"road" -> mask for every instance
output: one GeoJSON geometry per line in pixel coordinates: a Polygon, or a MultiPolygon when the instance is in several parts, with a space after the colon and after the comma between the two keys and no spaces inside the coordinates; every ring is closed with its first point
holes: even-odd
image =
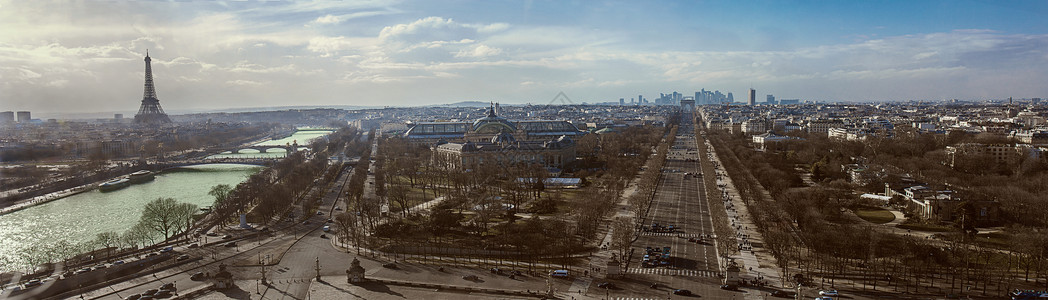
{"type": "Polygon", "coordinates": [[[712,238],[705,238],[702,243],[688,242],[689,238],[710,237],[714,235],[709,205],[702,184],[701,172],[697,159],[696,142],[690,122],[690,117],[685,116],[674,143],[670,148],[662,172],[650,210],[640,221],[648,228],[654,223],[664,226],[674,225],[678,229],[671,232],[641,231],[633,244],[633,253],[623,278],[601,279],[595,277],[588,291],[589,296],[605,299],[667,299],[688,298],[671,293],[676,289],[686,289],[701,297],[713,299],[738,299],[759,294],[759,291],[728,291],[719,289],[720,283],[721,264],[718,259],[717,247],[712,238]],[[670,247],[669,266],[643,267],[642,262],[646,247],[670,247]],[[606,281],[613,283],[616,288],[602,289],[595,284],[606,281]],[[657,284],[656,288],[650,287],[653,283],[657,284]]]}
{"type": "MultiPolygon", "coordinates": [[[[128,295],[141,293],[149,289],[155,289],[164,283],[175,282],[180,291],[199,289],[211,283],[207,281],[194,281],[189,279],[192,274],[199,272],[214,274],[218,271],[219,265],[227,265],[236,278],[246,278],[257,279],[261,277],[262,267],[258,260],[265,260],[267,275],[272,280],[294,281],[294,279],[308,279],[314,277],[316,272],[313,267],[318,256],[322,261],[335,261],[346,255],[331,247],[329,240],[321,237],[321,228],[332,212],[344,184],[349,178],[352,169],[348,169],[331,184],[315,187],[325,189],[319,208],[322,214],[313,215],[304,223],[294,223],[284,222],[271,227],[281,229],[273,231],[271,235],[260,234],[257,230],[252,229],[226,228],[224,233],[235,235],[236,247],[225,247],[221,244],[192,249],[185,247],[175,248],[178,254],[187,254],[191,257],[203,259],[175,268],[150,274],[101,289],[84,293],[84,299],[122,299],[128,295]]],[[[308,288],[308,283],[304,286],[292,285],[286,290],[302,300],[308,288]]],[[[200,243],[214,242],[218,237],[201,236],[200,243]]],[[[333,268],[329,268],[330,274],[339,273],[333,268]]]]}

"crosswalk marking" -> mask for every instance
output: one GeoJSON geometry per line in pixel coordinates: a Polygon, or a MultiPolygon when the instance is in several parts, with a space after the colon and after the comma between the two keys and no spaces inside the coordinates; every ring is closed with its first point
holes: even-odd
{"type": "Polygon", "coordinates": [[[717,273],[713,271],[703,270],[678,270],[662,268],[629,268],[626,273],[631,274],[643,274],[664,275],[687,276],[716,277],[718,277],[717,273]]]}
{"type": "Polygon", "coordinates": [[[702,234],[695,233],[691,234],[677,233],[667,232],[642,232],[641,235],[644,236],[662,236],[679,237],[688,238],[697,237],[701,237],[704,235],[702,234]]]}

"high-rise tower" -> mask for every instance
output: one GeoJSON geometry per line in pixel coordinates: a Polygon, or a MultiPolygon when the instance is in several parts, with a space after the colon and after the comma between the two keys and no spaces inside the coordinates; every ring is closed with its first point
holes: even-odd
{"type": "Polygon", "coordinates": [[[151,59],[147,53],[145,60],[145,73],[144,94],[139,111],[135,116],[135,124],[156,124],[171,123],[170,119],[162,109],[157,98],[153,81],[151,69],[151,59]]]}
{"type": "Polygon", "coordinates": [[[753,106],[757,103],[756,102],[755,100],[756,98],[755,94],[756,96],[755,90],[751,88],[749,91],[749,98],[748,105],[753,106]]]}

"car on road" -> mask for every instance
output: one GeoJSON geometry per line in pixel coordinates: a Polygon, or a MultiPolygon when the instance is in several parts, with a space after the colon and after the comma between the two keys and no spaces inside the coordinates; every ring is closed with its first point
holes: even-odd
{"type": "Polygon", "coordinates": [[[464,280],[475,281],[479,280],[479,277],[475,275],[465,275],[462,277],[464,280]]]}
{"type": "Polygon", "coordinates": [[[338,211],[342,211],[342,208],[340,207],[336,207],[335,210],[338,211]]]}
{"type": "Polygon", "coordinates": [[[209,232],[205,235],[209,236],[214,237],[218,236],[218,234],[214,232],[209,232]]]}
{"type": "Polygon", "coordinates": [[[732,284],[724,284],[726,285],[721,285],[720,288],[726,290],[737,291],[738,289],[738,287],[736,285],[732,284]]]}
{"type": "Polygon", "coordinates": [[[328,232],[330,231],[330,227],[329,225],[325,225],[322,230],[324,231],[322,232],[328,232]]]}
{"type": "Polygon", "coordinates": [[[228,239],[232,239],[233,237],[234,236],[228,234],[226,235],[225,235],[221,238],[224,240],[228,239]]]}
{"type": "Polygon", "coordinates": [[[191,257],[187,254],[183,254],[183,255],[178,256],[176,260],[181,261],[189,259],[191,257]]]}
{"type": "Polygon", "coordinates": [[[833,300],[833,298],[832,297],[820,296],[821,297],[816,297],[815,300],[833,300]]]}
{"type": "Polygon", "coordinates": [[[195,243],[191,244],[187,247],[190,248],[198,248],[199,246],[199,244],[195,243]]]}
{"type": "Polygon", "coordinates": [[[166,298],[172,296],[172,291],[170,290],[159,290],[157,293],[153,294],[153,297],[158,298],[166,298]]]}
{"type": "Polygon", "coordinates": [[[230,242],[224,245],[226,247],[235,247],[237,246],[236,242],[230,242]]]}
{"type": "Polygon", "coordinates": [[[165,283],[158,289],[163,290],[176,290],[176,288],[174,283],[165,283]]]}
{"type": "Polygon", "coordinates": [[[324,215],[324,213],[320,211],[319,212],[318,210],[317,215],[324,215]]]}
{"type": "Polygon", "coordinates": [[[615,288],[615,286],[613,283],[607,282],[602,282],[597,285],[598,288],[611,289],[615,288]]]}
{"type": "Polygon", "coordinates": [[[121,265],[125,263],[126,262],[122,260],[118,260],[118,261],[113,262],[112,265],[121,265]]]}
{"type": "Polygon", "coordinates": [[[137,299],[142,300],[150,300],[155,299],[153,295],[151,294],[143,294],[137,299]]]}
{"type": "Polygon", "coordinates": [[[92,270],[91,268],[83,268],[78,270],[73,273],[75,275],[84,273],[88,272],[92,270]]]}
{"type": "Polygon", "coordinates": [[[564,278],[568,278],[569,276],[568,270],[554,270],[549,273],[549,276],[552,277],[564,278]]]}
{"type": "Polygon", "coordinates": [[[832,297],[839,296],[838,291],[836,290],[821,290],[819,293],[820,296],[830,296],[832,297]]]}
{"type": "Polygon", "coordinates": [[[123,298],[126,300],[137,300],[141,298],[141,295],[137,294],[133,294],[123,298]]]}
{"type": "Polygon", "coordinates": [[[673,291],[673,294],[676,295],[688,296],[692,295],[692,292],[690,290],[682,289],[677,289],[673,291]]]}
{"type": "Polygon", "coordinates": [[[160,290],[156,289],[149,289],[142,293],[142,295],[154,295],[160,290]]]}
{"type": "Polygon", "coordinates": [[[784,298],[788,298],[789,296],[789,294],[787,292],[779,290],[778,290],[771,292],[771,296],[784,298]]]}
{"type": "Polygon", "coordinates": [[[173,247],[169,246],[167,247],[166,247],[159,251],[162,253],[165,253],[173,251],[173,247]]]}
{"type": "Polygon", "coordinates": [[[198,281],[199,280],[203,280],[204,278],[204,273],[202,272],[198,272],[191,275],[190,280],[198,281]]]}

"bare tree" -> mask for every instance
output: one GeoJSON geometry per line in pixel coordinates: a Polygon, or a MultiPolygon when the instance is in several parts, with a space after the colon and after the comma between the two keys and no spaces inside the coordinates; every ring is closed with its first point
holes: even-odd
{"type": "Polygon", "coordinates": [[[614,230],[611,248],[618,250],[620,256],[626,253],[629,249],[635,236],[634,226],[634,222],[631,218],[623,216],[614,218],[613,226],[614,230]]]}
{"type": "Polygon", "coordinates": [[[165,240],[169,238],[180,230],[187,228],[192,220],[192,212],[196,210],[196,206],[191,204],[180,203],[172,198],[159,198],[146,204],[142,213],[139,223],[141,226],[149,229],[153,232],[163,234],[165,240]]]}
{"type": "Polygon", "coordinates": [[[106,232],[102,232],[97,234],[95,240],[92,242],[96,245],[101,247],[106,250],[107,258],[110,256],[111,248],[116,247],[120,244],[120,235],[115,232],[108,231],[106,232]]]}
{"type": "Polygon", "coordinates": [[[233,189],[230,185],[223,184],[219,184],[212,187],[208,194],[215,198],[214,205],[216,207],[226,200],[229,196],[233,189]]]}

